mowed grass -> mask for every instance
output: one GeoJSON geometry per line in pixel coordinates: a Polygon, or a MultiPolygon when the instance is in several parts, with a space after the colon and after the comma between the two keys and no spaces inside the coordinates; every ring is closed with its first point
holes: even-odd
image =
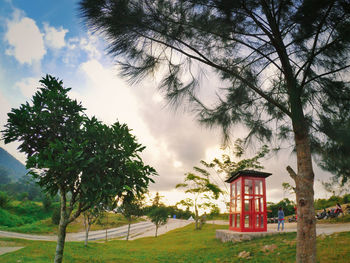
{"type": "MultiPolygon", "coordinates": [[[[130,241],[114,240],[106,243],[90,242],[86,249],[82,242],[67,242],[65,247],[64,258],[64,263],[79,262],[101,263],[122,262],[295,262],[295,233],[286,233],[239,243],[222,243],[215,238],[215,229],[225,229],[225,226],[211,225],[205,225],[203,229],[199,231],[194,230],[194,225],[192,224],[183,228],[174,230],[157,238],[151,237],[130,241]],[[238,258],[238,254],[243,251],[251,252],[251,258],[238,258]],[[275,248],[265,251],[262,249],[265,245],[269,245],[275,248]]],[[[0,256],[0,262],[4,263],[21,262],[33,262],[40,263],[53,261],[56,243],[52,242],[31,241],[1,238],[0,241],[0,246],[6,246],[7,242],[10,242],[11,246],[25,246],[21,250],[0,256]]],[[[350,232],[346,232],[325,237],[318,238],[318,262],[347,262],[350,257],[350,232]]]]}

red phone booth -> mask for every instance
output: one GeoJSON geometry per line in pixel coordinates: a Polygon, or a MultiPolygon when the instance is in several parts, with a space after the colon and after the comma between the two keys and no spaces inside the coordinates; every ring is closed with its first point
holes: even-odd
{"type": "Polygon", "coordinates": [[[230,183],[230,206],[229,229],[232,230],[242,232],[263,232],[267,231],[266,193],[265,180],[272,173],[268,173],[250,170],[242,170],[231,175],[231,177],[225,182],[230,183]]]}

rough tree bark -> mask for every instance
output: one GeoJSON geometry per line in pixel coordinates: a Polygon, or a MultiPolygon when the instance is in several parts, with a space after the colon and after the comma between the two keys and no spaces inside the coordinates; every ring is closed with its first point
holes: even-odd
{"type": "Polygon", "coordinates": [[[292,168],[288,165],[287,170],[295,182],[296,185],[295,190],[296,194],[297,210],[298,221],[297,226],[297,245],[296,262],[301,263],[312,263],[316,262],[316,221],[314,211],[314,174],[313,172],[311,155],[309,138],[307,128],[303,128],[295,129],[295,139],[297,159],[297,173],[294,172],[292,168]]]}

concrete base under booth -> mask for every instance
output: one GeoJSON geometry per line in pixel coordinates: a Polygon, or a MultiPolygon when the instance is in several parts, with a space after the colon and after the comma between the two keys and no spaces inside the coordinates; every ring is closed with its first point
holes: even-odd
{"type": "Polygon", "coordinates": [[[272,230],[267,230],[267,232],[239,232],[230,230],[218,229],[220,230],[216,230],[216,238],[220,240],[225,243],[226,242],[240,242],[246,240],[253,240],[251,239],[272,235],[279,234],[280,232],[272,230]]]}

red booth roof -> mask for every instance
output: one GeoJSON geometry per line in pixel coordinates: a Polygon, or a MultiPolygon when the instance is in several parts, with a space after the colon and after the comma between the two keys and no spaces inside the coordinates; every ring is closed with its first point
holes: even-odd
{"type": "Polygon", "coordinates": [[[271,175],[273,174],[269,173],[263,172],[251,170],[243,170],[236,172],[232,174],[231,174],[230,178],[225,181],[225,182],[230,183],[236,179],[241,176],[250,176],[255,177],[266,178],[271,175]]]}

